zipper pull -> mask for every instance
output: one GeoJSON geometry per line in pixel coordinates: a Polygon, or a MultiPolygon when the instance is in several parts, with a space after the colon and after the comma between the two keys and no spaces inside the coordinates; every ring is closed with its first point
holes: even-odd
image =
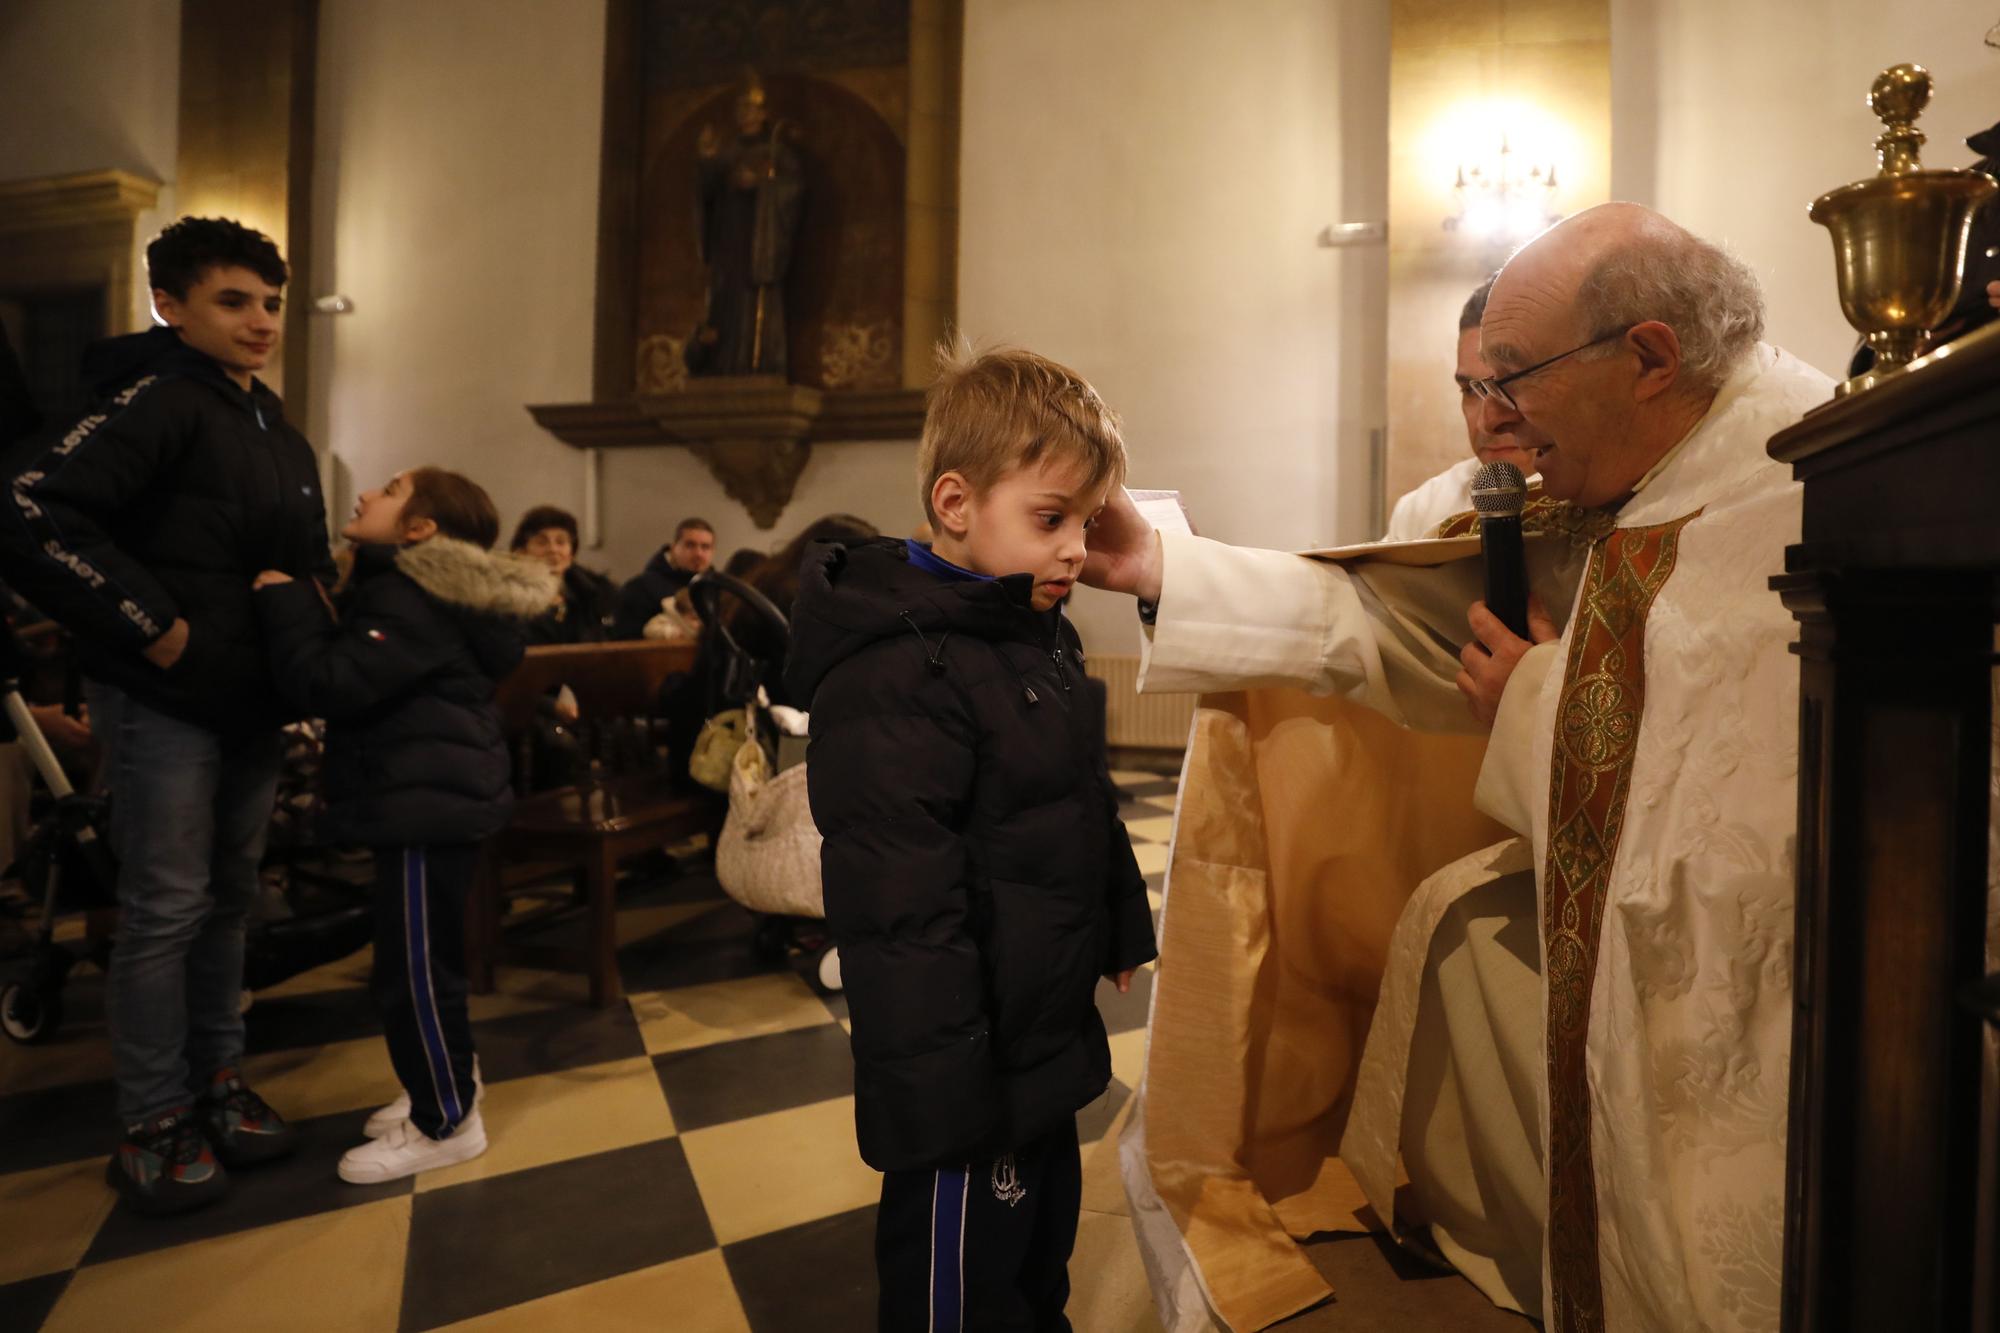
{"type": "Polygon", "coordinates": [[[1062,649],[1059,645],[1053,649],[1052,656],[1057,672],[1059,682],[1064,692],[1069,692],[1071,687],[1064,664],[1064,654],[1062,649]]]}

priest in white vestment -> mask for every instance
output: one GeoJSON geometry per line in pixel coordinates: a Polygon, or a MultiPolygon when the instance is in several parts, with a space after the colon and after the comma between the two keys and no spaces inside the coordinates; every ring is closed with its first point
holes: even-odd
{"type": "MultiPolygon", "coordinates": [[[[1482,424],[1534,450],[1550,498],[1609,513],[1559,637],[1542,616],[1530,645],[1475,606],[1458,686],[1492,733],[1476,788],[1479,808],[1527,838],[1542,963],[1539,1124],[1547,1180],[1542,1312],[1551,1330],[1774,1330],[1778,1320],[1790,1028],[1798,668],[1787,653],[1793,625],[1767,584],[1800,531],[1800,488],[1764,451],[1767,438],[1831,396],[1829,379],[1761,341],[1763,303],[1748,269],[1654,213],[1626,204],[1580,213],[1528,245],[1498,275],[1482,325],[1482,424]]],[[[1120,505],[1097,528],[1085,581],[1136,594],[1150,616],[1142,689],[1174,692],[1282,684],[1350,695],[1400,721],[1423,723],[1439,683],[1409,673],[1376,595],[1343,568],[1144,529],[1134,510],[1120,505]]]]}
{"type": "Polygon", "coordinates": [[[1510,462],[1531,478],[1536,469],[1533,457],[1510,436],[1485,429],[1481,401],[1470,385],[1490,374],[1479,354],[1479,327],[1493,280],[1490,275],[1466,300],[1459,317],[1454,376],[1466,424],[1470,455],[1401,496],[1393,506],[1383,541],[1411,541],[1437,536],[1441,523],[1472,510],[1471,480],[1483,465],[1498,462],[1510,462]]]}

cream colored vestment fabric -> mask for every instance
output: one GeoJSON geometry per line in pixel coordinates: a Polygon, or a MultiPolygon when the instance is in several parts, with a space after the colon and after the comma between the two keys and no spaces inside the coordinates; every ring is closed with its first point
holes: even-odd
{"type": "MultiPolygon", "coordinates": [[[[1831,392],[1826,377],[1775,349],[1760,346],[1719,395],[1709,413],[1617,516],[1620,527],[1662,524],[1700,512],[1681,532],[1679,561],[1646,619],[1647,698],[1632,763],[1629,809],[1607,889],[1586,1044],[1605,1322],[1610,1329],[1774,1328],[1790,999],[1790,933],[1797,671],[1787,652],[1792,625],[1766,584],[1798,530],[1798,490],[1763,442],[1831,392]]],[[[1323,878],[1305,887],[1287,882],[1268,846],[1293,836],[1282,820],[1308,818],[1337,841],[1333,804],[1294,794],[1267,808],[1268,788],[1297,782],[1297,769],[1259,764],[1275,718],[1308,719],[1255,695],[1202,712],[1184,795],[1217,780],[1240,792],[1225,827],[1184,811],[1172,858],[1147,1086],[1126,1155],[1134,1203],[1174,1217],[1183,1255],[1217,1314],[1233,1328],[1261,1327],[1312,1293],[1284,1256],[1283,1232],[1311,1222],[1305,1167],[1291,1157],[1275,1198],[1258,1177],[1269,1089],[1317,1088],[1321,1127],[1342,1117],[1358,1064],[1352,1027],[1331,1021],[1317,1044],[1261,1026],[1289,1015],[1260,1005],[1301,974],[1318,1004],[1362,1006],[1358,973],[1339,991],[1327,975],[1295,964],[1283,922],[1298,917],[1342,944],[1333,954],[1380,968],[1390,961],[1395,923],[1382,933],[1384,906],[1455,857],[1329,888],[1337,855],[1304,862],[1323,878]],[[1223,1024],[1191,1066],[1161,1057],[1184,1042],[1187,1012],[1221,976],[1229,979],[1205,1020],[1223,1024]],[[1208,931],[1203,948],[1239,954],[1234,970],[1183,964],[1179,912],[1208,931]],[[1227,1081],[1233,1063],[1242,1092],[1188,1105],[1186,1089],[1227,1081]],[[1181,1120],[1219,1139],[1190,1160],[1181,1120]],[[1324,900],[1304,909],[1283,901],[1302,889],[1324,900]],[[1196,764],[1203,745],[1222,750],[1211,771],[1196,764]],[[1262,1231],[1244,1192],[1270,1209],[1262,1231]]],[[[1409,727],[1465,730],[1464,708],[1450,682],[1477,570],[1331,569],[1277,553],[1235,551],[1191,538],[1162,537],[1168,568],[1157,626],[1146,643],[1146,689],[1175,690],[1287,686],[1346,695],[1409,727]]],[[[1493,746],[1478,782],[1483,806],[1528,834],[1536,873],[1548,858],[1547,793],[1564,683],[1559,665],[1511,681],[1500,722],[1528,743],[1493,746]]],[[[1426,767],[1439,802],[1451,786],[1449,763],[1426,767]]],[[[1296,1153],[1313,1140],[1302,1128],[1285,1140],[1296,1153]]],[[[1148,1257],[1169,1278],[1173,1255],[1148,1257]]]]}
{"type": "MultiPolygon", "coordinates": [[[[1149,688],[1201,689],[1203,668],[1174,664],[1170,653],[1203,640],[1190,625],[1247,588],[1257,588],[1255,623],[1209,639],[1224,680],[1298,683],[1204,698],[1191,737],[1171,864],[1145,1090],[1124,1144],[1129,1196],[1163,1320],[1173,1329],[1260,1327],[1326,1297],[1329,1289],[1289,1237],[1356,1227],[1357,1188],[1335,1157],[1391,935],[1413,887],[1433,871],[1504,836],[1505,830],[1472,809],[1471,790],[1485,744],[1453,683],[1466,606],[1479,595],[1482,573],[1476,557],[1433,569],[1363,561],[1330,589],[1320,567],[1292,556],[1169,537],[1169,598],[1147,666],[1149,688]],[[1330,638],[1327,597],[1336,616],[1366,618],[1366,634],[1330,638]],[[1370,709],[1328,692],[1335,685],[1372,701],[1370,709]],[[1417,718],[1429,731],[1395,724],[1417,718]]],[[[1551,606],[1564,607],[1579,563],[1560,541],[1533,540],[1531,564],[1538,592],[1551,606]]]]}
{"type": "Polygon", "coordinates": [[[1398,498],[1392,509],[1383,541],[1417,540],[1433,536],[1441,522],[1472,508],[1470,493],[1472,479],[1480,467],[1477,457],[1466,457],[1398,498]]]}

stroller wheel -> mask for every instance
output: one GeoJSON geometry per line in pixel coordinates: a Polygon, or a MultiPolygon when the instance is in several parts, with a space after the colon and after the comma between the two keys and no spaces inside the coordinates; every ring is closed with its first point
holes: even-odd
{"type": "Polygon", "coordinates": [[[0,991],[0,1030],[4,1030],[8,1038],[20,1044],[34,1044],[49,1039],[59,1027],[63,1016],[60,990],[39,990],[27,983],[17,980],[6,984],[0,991]]]}
{"type": "Polygon", "coordinates": [[[839,955],[836,947],[828,946],[817,960],[816,969],[819,982],[827,991],[838,992],[843,989],[839,955]]]}

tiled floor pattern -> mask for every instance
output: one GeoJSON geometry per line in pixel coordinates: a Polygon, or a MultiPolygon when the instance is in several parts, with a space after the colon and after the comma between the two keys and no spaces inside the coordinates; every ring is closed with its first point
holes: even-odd
{"type": "MultiPolygon", "coordinates": [[[[0,1040],[0,1333],[18,1329],[510,1329],[841,1330],[873,1327],[872,1222],[880,1180],[854,1152],[851,1062],[841,997],[817,993],[792,967],[758,955],[749,914],[725,898],[711,877],[697,872],[660,886],[627,886],[619,923],[626,1002],[605,1012],[585,1007],[580,976],[503,967],[499,993],[473,999],[490,1151],[470,1163],[384,1186],[342,1185],[332,1169],[370,1111],[398,1090],[365,989],[367,952],[260,993],[248,1016],[251,1082],[302,1128],[303,1148],[284,1163],[238,1174],[221,1204],[176,1219],[143,1219],[116,1208],[101,1173],[114,1122],[99,972],[79,966],[64,996],[70,1016],[52,1044],[28,1049],[0,1040]]],[[[1128,996],[1102,989],[1117,1081],[1079,1120],[1087,1154],[1115,1173],[1115,1152],[1101,1143],[1140,1075],[1150,982],[1143,972],[1128,996]]],[[[1119,1328],[1151,1324],[1127,1222],[1100,1214],[1078,1246],[1079,1300],[1098,1296],[1084,1270],[1115,1268],[1126,1277],[1119,1328]]],[[[1173,773],[1119,770],[1127,818],[1163,821],[1172,809],[1173,773]]],[[[1165,830],[1139,850],[1156,888],[1165,863],[1165,830]]]]}
{"type": "MultiPolygon", "coordinates": [[[[367,951],[260,994],[249,1014],[250,1080],[303,1130],[304,1146],[288,1161],[238,1175],[222,1203],[178,1219],[143,1219],[116,1208],[101,1173],[113,1123],[100,974],[79,967],[65,996],[71,1016],[54,1042],[28,1049],[0,1039],[0,1330],[643,1329],[836,1333],[873,1328],[872,1223],[880,1179],[856,1156],[844,1004],[754,948],[751,917],[699,871],[659,885],[626,885],[619,926],[627,1002],[603,1012],[587,1008],[580,976],[503,967],[499,992],[472,1001],[491,1149],[479,1159],[414,1179],[363,1189],[339,1183],[332,1169],[371,1109],[398,1091],[365,990],[367,951]]],[[[1156,1330],[1117,1175],[1114,1130],[1142,1066],[1151,972],[1142,972],[1128,996],[1101,987],[1116,1076],[1108,1093],[1079,1117],[1087,1170],[1070,1316],[1085,1333],[1156,1330]]],[[[1158,906],[1176,774],[1131,763],[1117,771],[1125,816],[1158,906]]],[[[1440,1285],[1419,1272],[1400,1282],[1366,1240],[1314,1247],[1316,1261],[1361,1262],[1407,1302],[1440,1285]]]]}

